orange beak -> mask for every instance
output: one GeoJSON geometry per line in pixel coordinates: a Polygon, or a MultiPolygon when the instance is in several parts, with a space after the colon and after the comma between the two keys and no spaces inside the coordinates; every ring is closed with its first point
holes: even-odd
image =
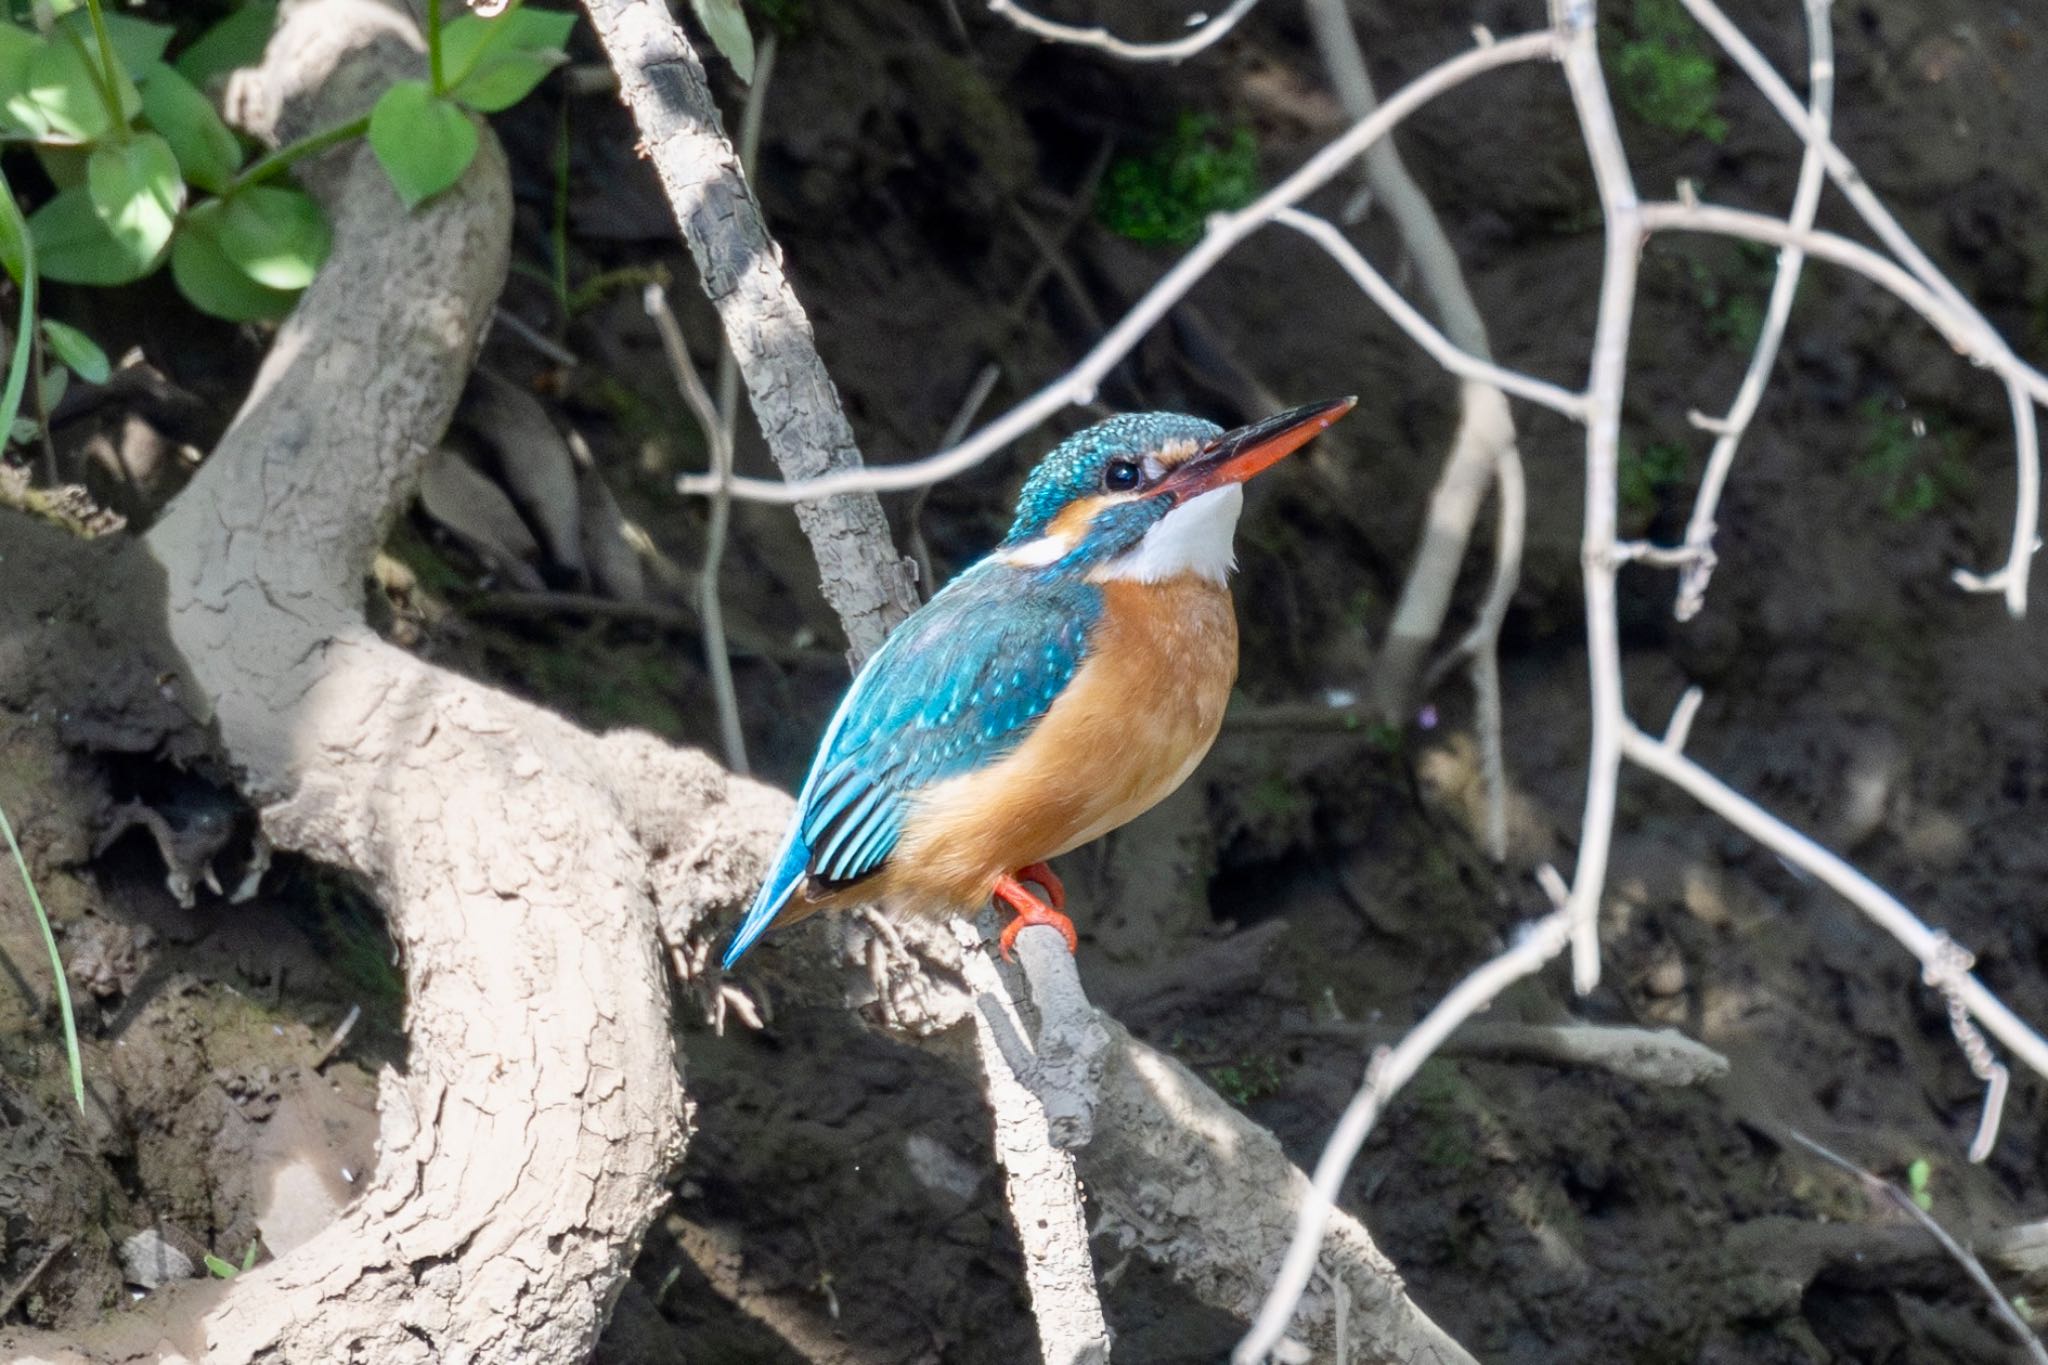
{"type": "Polygon", "coordinates": [[[1354,396],[1296,408],[1219,436],[1168,475],[1155,487],[1154,494],[1170,494],[1177,500],[1189,499],[1227,484],[1242,483],[1292,453],[1348,413],[1357,403],[1354,396]]]}

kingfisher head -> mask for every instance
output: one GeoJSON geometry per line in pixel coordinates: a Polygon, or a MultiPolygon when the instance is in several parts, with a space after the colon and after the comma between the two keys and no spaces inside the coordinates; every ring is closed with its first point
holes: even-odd
{"type": "Polygon", "coordinates": [[[993,559],[1016,567],[1154,582],[1191,572],[1221,583],[1234,563],[1232,540],[1246,479],[1278,462],[1347,413],[1356,401],[1350,397],[1297,408],[1231,432],[1195,417],[1166,413],[1125,414],[1072,435],[1045,457],[1024,483],[1014,524],[993,559]]]}

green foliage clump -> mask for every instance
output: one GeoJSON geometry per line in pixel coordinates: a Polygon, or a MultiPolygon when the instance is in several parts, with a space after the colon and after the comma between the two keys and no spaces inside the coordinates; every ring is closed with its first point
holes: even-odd
{"type": "Polygon", "coordinates": [[[813,27],[816,19],[810,0],[752,0],[752,5],[763,23],[782,41],[786,43],[801,37],[813,27]]]}
{"type": "Polygon", "coordinates": [[[1876,485],[1880,503],[1894,520],[1911,521],[1929,513],[1948,500],[1967,494],[1970,484],[1969,470],[1960,453],[1958,436],[1948,424],[1908,408],[1902,401],[1874,396],[1863,401],[1858,410],[1864,426],[1864,454],[1857,471],[1876,485]]]}
{"type": "Polygon", "coordinates": [[[1241,125],[1223,132],[1212,116],[1189,114],[1181,116],[1172,135],[1146,154],[1121,157],[1110,166],[1096,198],[1097,218],[1112,231],[1139,242],[1184,245],[1199,237],[1210,214],[1241,208],[1257,196],[1258,145],[1250,129],[1241,125]]]}
{"type": "Polygon", "coordinates": [[[1641,121],[1677,134],[1702,136],[1717,144],[1725,139],[1728,125],[1716,111],[1719,94],[1719,67],[1695,26],[1690,22],[1678,0],[1636,0],[1629,15],[1631,35],[1616,52],[1613,68],[1624,105],[1641,121]]]}
{"type": "Polygon", "coordinates": [[[1283,1080],[1278,1064],[1274,1058],[1267,1056],[1254,1056],[1242,1061],[1209,1068],[1209,1077],[1216,1090],[1236,1108],[1244,1109],[1257,1100],[1278,1092],[1283,1080]]]}
{"type": "Polygon", "coordinates": [[[276,19],[275,0],[251,0],[168,58],[177,33],[171,26],[108,10],[101,0],[47,0],[32,7],[13,3],[0,26],[0,152],[31,152],[50,190],[31,213],[0,170],[0,264],[19,288],[18,327],[0,407],[0,438],[30,440],[39,427],[16,420],[24,392],[34,392],[42,412],[54,406],[70,373],[103,382],[109,367],[103,351],[78,330],[37,316],[41,281],[119,287],[168,268],[179,291],[199,310],[234,323],[281,317],[316,274],[330,250],[330,227],[311,197],[271,182],[300,159],[367,134],[373,151],[409,206],[451,186],[469,165],[478,144],[472,113],[496,113],[523,98],[565,56],[560,49],[576,16],[519,7],[489,20],[466,13],[443,25],[440,0],[425,5],[431,80],[399,82],[366,117],[320,131],[261,156],[225,124],[205,91],[229,71],[260,59],[276,19]],[[33,353],[38,347],[56,362],[45,369],[33,353]]]}
{"type": "Polygon", "coordinates": [[[1652,443],[1638,449],[1625,441],[1620,448],[1617,465],[1618,491],[1622,509],[1633,515],[1644,518],[1655,513],[1667,491],[1682,484],[1686,478],[1688,458],[1684,447],[1667,443],[1652,443]]]}

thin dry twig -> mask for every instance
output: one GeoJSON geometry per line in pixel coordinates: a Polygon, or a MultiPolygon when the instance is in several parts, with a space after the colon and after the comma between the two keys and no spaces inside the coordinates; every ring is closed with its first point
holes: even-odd
{"type": "Polygon", "coordinates": [[[2040,547],[2041,456],[2033,436],[2034,416],[2029,405],[2023,414],[2017,386],[2023,384],[2035,403],[2048,403],[2048,378],[2019,359],[1992,325],[1928,257],[1880,201],[1855,165],[1830,138],[1826,127],[1808,115],[1786,83],[1755,46],[1711,0],[1681,0],[1687,10],[1743,70],[1794,132],[1823,157],[1831,179],[1863,220],[1916,280],[1945,304],[1949,312],[1973,333],[1978,343],[1971,351],[1997,357],[1994,367],[2013,387],[2018,488],[2011,548],[2005,565],[1988,575],[1957,574],[1954,581],[1969,591],[2002,593],[2012,616],[2024,616],[2031,559],[2040,547]]]}
{"type": "Polygon", "coordinates": [[[1017,27],[1047,40],[1094,49],[1133,62],[1178,62],[1204,51],[1222,38],[1257,4],[1258,0],[1235,0],[1226,10],[1212,17],[1191,16],[1192,32],[1179,39],[1160,42],[1131,42],[1118,38],[1101,25],[1086,28],[1050,21],[1030,12],[1010,0],[989,0],[988,9],[1017,27]]]}
{"type": "Polygon", "coordinates": [[[1929,1211],[1920,1207],[1907,1191],[1838,1154],[1798,1130],[1788,1129],[1787,1134],[1804,1148],[1884,1194],[1897,1207],[1921,1225],[1982,1291],[1998,1317],[2021,1343],[2029,1358],[2039,1365],[2048,1365],[2048,1349],[2010,1302],[1971,1250],[1956,1241],[1929,1211]]]}
{"type": "MultiPolygon", "coordinates": [[[[1719,502],[1740,444],[1757,410],[1781,345],[1806,258],[1804,249],[1794,243],[1780,247],[1772,290],[1748,367],[1725,416],[1702,424],[1716,435],[1682,542],[1692,559],[1680,571],[1673,614],[1680,620],[1690,620],[1701,609],[1714,566],[1713,544],[1719,502]]],[[[1809,116],[1822,138],[1830,136],[1835,74],[1829,0],[1806,0],[1805,8],[1809,38],[1809,116]]],[[[1801,233],[1813,228],[1825,179],[1825,165],[1818,145],[1810,142],[1803,155],[1788,225],[1801,233]]]]}
{"type": "Polygon", "coordinates": [[[643,294],[645,311],[654,323],[678,388],[704,436],[714,473],[722,488],[711,504],[698,600],[706,662],[718,717],[722,745],[730,768],[744,776],[749,770],[724,626],[719,581],[730,520],[731,500],[727,491],[732,477],[731,429],[703,385],[661,284],[649,284],[643,294]]]}
{"type": "MultiPolygon", "coordinates": [[[[854,492],[872,493],[910,489],[954,476],[978,465],[1065,407],[1092,401],[1099,385],[1149,331],[1224,255],[1286,208],[1338,175],[1365,149],[1430,100],[1486,72],[1509,65],[1552,57],[1558,46],[1553,32],[1545,30],[1485,43],[1438,64],[1392,95],[1372,116],[1359,122],[1245,209],[1214,215],[1204,236],[1074,367],[956,446],[916,461],[787,482],[737,478],[732,491],[737,499],[794,505],[854,492]]],[[[687,478],[677,483],[684,493],[704,494],[715,490],[714,482],[687,478]]]]}
{"type": "Polygon", "coordinates": [[[1298,1209],[1295,1233],[1275,1282],[1253,1323],[1232,1354],[1233,1365],[1256,1365],[1269,1357],[1281,1340],[1315,1268],[1321,1239],[1351,1165],[1387,1102],[1441,1046],[1454,1030],[1493,1001],[1507,986],[1537,971],[1565,948],[1572,923],[1569,909],[1560,909],[1528,926],[1516,944],[1472,972],[1451,991],[1392,1049],[1377,1049],[1367,1069],[1366,1080],[1345,1111],[1316,1165],[1311,1194],[1298,1209]]]}
{"type": "Polygon", "coordinates": [[[1592,0],[1551,0],[1552,19],[1563,36],[1562,66],[1591,163],[1604,221],[1604,258],[1587,391],[1585,498],[1581,553],[1586,607],[1591,729],[1584,814],[1570,900],[1574,988],[1582,995],[1593,990],[1600,978],[1598,914],[1611,849],[1621,757],[1620,738],[1625,721],[1614,554],[1617,537],[1620,421],[1639,262],[1640,206],[1599,59],[1592,0]]]}

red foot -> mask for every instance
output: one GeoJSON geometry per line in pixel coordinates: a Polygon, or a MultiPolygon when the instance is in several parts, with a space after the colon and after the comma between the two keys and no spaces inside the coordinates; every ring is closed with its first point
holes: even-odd
{"type": "Polygon", "coordinates": [[[1066,895],[1063,884],[1048,863],[1041,861],[1019,869],[1014,875],[1017,881],[1034,883],[1045,889],[1049,896],[1052,909],[1056,911],[1065,911],[1066,895]]]}
{"type": "MultiPolygon", "coordinates": [[[[1017,916],[1004,929],[999,939],[999,950],[1004,960],[1009,961],[1016,936],[1025,927],[1032,925],[1047,925],[1060,931],[1072,953],[1078,949],[1078,937],[1070,919],[1053,906],[1047,904],[1024,886],[1016,875],[999,878],[994,890],[994,898],[1017,916]]],[[[1057,905],[1064,903],[1064,890],[1050,871],[1041,864],[1021,871],[1035,881],[1041,875],[1052,880],[1044,884],[1057,905]]]]}

